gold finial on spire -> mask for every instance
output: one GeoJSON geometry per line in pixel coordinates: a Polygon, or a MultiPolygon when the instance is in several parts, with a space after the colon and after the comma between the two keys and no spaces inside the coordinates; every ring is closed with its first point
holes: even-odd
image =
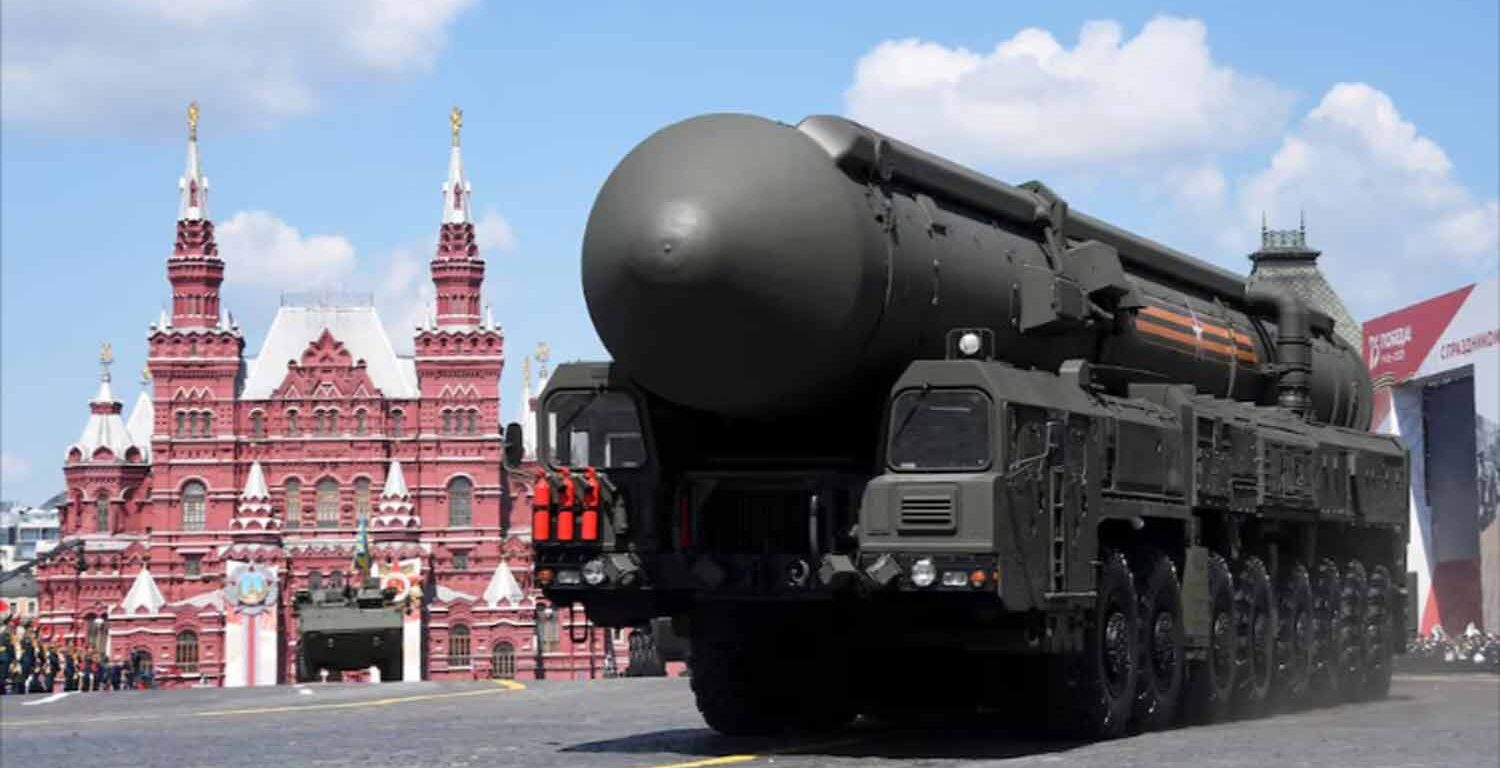
{"type": "Polygon", "coordinates": [[[540,341],[536,347],[535,356],[538,361],[544,365],[550,360],[550,346],[546,341],[540,341]]]}
{"type": "Polygon", "coordinates": [[[452,135],[452,143],[454,147],[459,146],[460,140],[460,132],[462,127],[463,115],[462,111],[458,106],[454,106],[450,113],[450,120],[452,135]]]}
{"type": "Polygon", "coordinates": [[[112,345],[107,342],[101,342],[99,362],[105,366],[110,365],[113,361],[112,345]]]}
{"type": "Polygon", "coordinates": [[[141,373],[141,383],[144,385],[149,385],[152,380],[152,375],[148,366],[143,366],[141,373]]]}
{"type": "Polygon", "coordinates": [[[195,100],[189,104],[187,111],[189,134],[189,140],[195,142],[197,138],[197,129],[199,117],[199,108],[197,102],[195,100]]]}

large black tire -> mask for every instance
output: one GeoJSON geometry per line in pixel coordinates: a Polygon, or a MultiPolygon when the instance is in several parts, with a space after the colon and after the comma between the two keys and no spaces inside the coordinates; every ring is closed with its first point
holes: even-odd
{"type": "Polygon", "coordinates": [[[1148,550],[1140,558],[1137,588],[1139,602],[1140,660],[1138,667],[1138,687],[1132,718],[1132,727],[1142,731],[1157,730],[1169,727],[1174,723],[1183,692],[1186,658],[1181,593],[1176,567],[1172,560],[1158,551],[1148,550]]]}
{"type": "Polygon", "coordinates": [[[1313,593],[1309,576],[1305,567],[1299,563],[1294,566],[1283,582],[1279,600],[1273,699],[1279,704],[1294,705],[1304,701],[1310,688],[1313,663],[1315,626],[1313,593]]]}
{"type": "Polygon", "coordinates": [[[1186,693],[1186,704],[1182,711],[1187,720],[1200,723],[1218,722],[1227,718],[1231,708],[1236,676],[1234,597],[1233,579],[1226,561],[1215,553],[1209,557],[1207,569],[1210,610],[1210,637],[1205,659],[1189,663],[1186,693]]]}
{"type": "Polygon", "coordinates": [[[779,660],[760,643],[694,639],[691,684],[697,706],[705,721],[712,729],[726,735],[767,735],[781,732],[790,725],[790,704],[781,693],[787,681],[772,668],[779,660]]]}
{"type": "Polygon", "coordinates": [[[1352,560],[1345,566],[1340,597],[1340,621],[1337,636],[1340,663],[1339,676],[1339,696],[1345,700],[1357,700],[1363,696],[1367,679],[1366,656],[1365,608],[1368,589],[1368,581],[1364,567],[1358,560],[1352,560]]]}
{"type": "Polygon", "coordinates": [[[1270,577],[1262,561],[1252,556],[1242,561],[1236,583],[1237,684],[1235,694],[1237,712],[1252,717],[1263,712],[1269,700],[1275,665],[1276,617],[1270,577]]]}
{"type": "Polygon", "coordinates": [[[1367,699],[1382,699],[1388,694],[1391,681],[1395,636],[1393,628],[1391,607],[1394,599],[1394,590],[1389,571],[1383,564],[1375,567],[1369,575],[1366,593],[1364,622],[1365,626],[1365,677],[1363,697],[1367,699]]]}
{"type": "Polygon", "coordinates": [[[1130,719],[1137,689],[1138,643],[1138,605],[1134,582],[1127,559],[1119,552],[1107,552],[1099,567],[1096,603],[1086,626],[1082,653],[1064,653],[1052,660],[1058,669],[1057,685],[1050,691],[1049,726],[1057,735],[1088,739],[1112,739],[1124,734],[1130,719]]]}
{"type": "Polygon", "coordinates": [[[1310,677],[1310,698],[1321,703],[1329,703],[1338,700],[1340,688],[1340,672],[1342,668],[1340,636],[1343,622],[1342,607],[1343,579],[1336,564],[1330,559],[1323,559],[1318,565],[1316,575],[1313,580],[1313,609],[1314,623],[1312,665],[1310,677]]]}

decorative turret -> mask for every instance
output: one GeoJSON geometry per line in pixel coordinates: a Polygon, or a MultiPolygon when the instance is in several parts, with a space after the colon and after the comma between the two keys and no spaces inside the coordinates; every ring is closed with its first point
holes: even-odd
{"type": "Polygon", "coordinates": [[[378,530],[401,530],[416,529],[421,524],[414,512],[414,507],[401,465],[398,460],[393,460],[388,469],[384,486],[379,499],[377,512],[370,526],[378,530]]]}
{"type": "Polygon", "coordinates": [[[273,512],[269,490],[260,461],[254,461],[251,466],[231,526],[232,531],[236,533],[258,533],[273,532],[281,529],[281,522],[273,512]]]}
{"type": "Polygon", "coordinates": [[[134,440],[130,430],[121,415],[123,407],[112,391],[109,367],[113,361],[111,344],[101,344],[100,363],[100,386],[89,404],[90,416],[79,439],[69,449],[67,462],[119,463],[142,463],[145,459],[145,449],[134,440]]]}
{"type": "Polygon", "coordinates": [[[531,460],[535,457],[536,429],[535,404],[532,390],[531,357],[523,357],[521,372],[523,381],[522,386],[518,422],[522,425],[523,445],[523,455],[526,460],[531,460]]]}
{"type": "Polygon", "coordinates": [[[430,266],[436,291],[436,325],[441,328],[457,326],[472,327],[480,325],[480,297],[485,265],[479,255],[470,208],[471,186],[464,175],[460,143],[462,111],[455,106],[450,115],[452,138],[448,176],[443,186],[443,218],[436,254],[430,266]]]}
{"type": "Polygon", "coordinates": [[[1323,312],[1334,320],[1334,334],[1357,351],[1363,351],[1362,326],[1354,320],[1317,265],[1320,252],[1307,246],[1305,217],[1301,218],[1297,229],[1270,230],[1263,215],[1261,248],[1249,256],[1254,265],[1246,286],[1253,291],[1276,287],[1285,289],[1304,300],[1310,308],[1323,312]]]}
{"type": "Polygon", "coordinates": [[[143,368],[141,375],[142,388],[131,411],[127,424],[127,430],[133,443],[142,449],[145,460],[150,461],[150,448],[155,419],[151,388],[151,376],[149,368],[143,368]]]}
{"type": "Polygon", "coordinates": [[[173,300],[171,324],[176,327],[207,328],[217,326],[219,319],[219,289],[223,279],[224,265],[218,254],[207,206],[208,181],[201,172],[197,142],[198,107],[195,101],[188,108],[189,137],[186,168],[179,182],[180,197],[176,239],[168,267],[168,277],[172,286],[173,300]]]}

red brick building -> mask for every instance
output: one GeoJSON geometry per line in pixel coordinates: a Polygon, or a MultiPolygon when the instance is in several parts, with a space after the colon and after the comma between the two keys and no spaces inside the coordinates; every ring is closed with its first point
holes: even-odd
{"type": "Polygon", "coordinates": [[[264,685],[291,680],[298,636],[291,598],[298,589],[350,578],[358,521],[367,521],[374,569],[384,583],[413,591],[403,639],[403,678],[534,677],[539,662],[550,678],[603,675],[625,644],[588,625],[582,612],[548,606],[530,586],[529,471],[502,476],[499,380],[505,361],[503,333],[480,307],[484,265],[476,244],[455,109],[453,139],[438,245],[430,266],[437,297],[431,319],[415,332],[413,356],[398,355],[370,301],[283,302],[257,351],[247,355],[243,333],[219,304],[224,271],[207,208],[208,181],[200,171],[194,108],[174,246],[165,264],[173,309],[148,329],[148,383],[127,417],[111,387],[108,350],[84,431],[66,453],[67,504],[62,508],[63,538],[84,541],[83,564],[70,551],[39,570],[39,631],[58,642],[93,645],[118,660],[139,649],[148,652],[162,684],[264,685]]]}

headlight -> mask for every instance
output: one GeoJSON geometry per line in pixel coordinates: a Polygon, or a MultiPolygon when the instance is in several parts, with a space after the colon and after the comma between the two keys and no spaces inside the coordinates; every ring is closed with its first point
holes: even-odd
{"type": "Polygon", "coordinates": [[[582,569],[582,576],[584,581],[590,586],[598,586],[606,580],[606,575],[604,562],[598,558],[587,562],[582,569]]]}
{"type": "Polygon", "coordinates": [[[563,570],[558,572],[557,577],[557,584],[567,586],[577,586],[580,582],[580,575],[578,571],[570,570],[563,570]]]}
{"type": "Polygon", "coordinates": [[[967,585],[968,581],[968,574],[963,571],[944,571],[942,575],[942,585],[945,587],[962,587],[967,585]]]}
{"type": "Polygon", "coordinates": [[[933,561],[929,558],[921,558],[914,563],[910,571],[910,577],[913,584],[921,589],[933,584],[937,576],[937,572],[933,561]]]}

